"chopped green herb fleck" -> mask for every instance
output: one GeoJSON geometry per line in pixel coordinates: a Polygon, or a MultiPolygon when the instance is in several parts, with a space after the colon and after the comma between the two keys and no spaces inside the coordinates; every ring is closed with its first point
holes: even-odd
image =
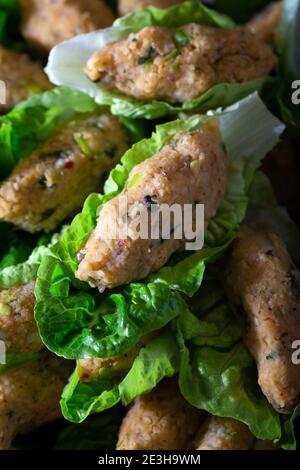
{"type": "Polygon", "coordinates": [[[192,38],[193,37],[189,34],[183,31],[176,31],[173,35],[173,39],[177,47],[182,47],[188,44],[192,38]]]}
{"type": "Polygon", "coordinates": [[[84,154],[89,157],[91,157],[93,156],[93,152],[89,146],[87,141],[82,134],[78,133],[75,133],[73,136],[75,141],[79,146],[84,154]]]}
{"type": "Polygon", "coordinates": [[[0,305],[0,315],[10,316],[9,315],[11,314],[12,310],[10,306],[6,304],[1,302],[0,305]]]}
{"type": "Polygon", "coordinates": [[[179,52],[175,49],[173,50],[167,54],[165,55],[165,59],[170,60],[175,59],[179,54],[179,52]]]}
{"type": "Polygon", "coordinates": [[[145,65],[145,68],[148,73],[151,69],[152,63],[153,65],[153,60],[148,61],[145,65]]]}
{"type": "Polygon", "coordinates": [[[128,189],[137,188],[139,185],[141,178],[141,174],[135,174],[128,183],[127,187],[128,189]]]}
{"type": "Polygon", "coordinates": [[[155,50],[151,45],[149,48],[148,47],[144,56],[142,56],[138,57],[137,62],[140,65],[147,63],[152,58],[152,54],[153,54],[155,50]]]}

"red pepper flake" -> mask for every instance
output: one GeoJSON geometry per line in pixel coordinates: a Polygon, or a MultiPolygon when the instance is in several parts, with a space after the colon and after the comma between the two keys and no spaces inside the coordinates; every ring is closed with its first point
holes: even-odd
{"type": "Polygon", "coordinates": [[[70,160],[71,161],[67,161],[64,165],[63,167],[66,169],[70,169],[74,167],[74,162],[70,160]]]}

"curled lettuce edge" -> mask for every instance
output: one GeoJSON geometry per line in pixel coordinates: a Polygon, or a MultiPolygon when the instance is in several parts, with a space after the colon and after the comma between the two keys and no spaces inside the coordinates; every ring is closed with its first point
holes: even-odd
{"type": "Polygon", "coordinates": [[[206,7],[198,1],[188,1],[178,5],[162,10],[151,6],[137,11],[116,20],[112,27],[95,32],[85,34],[64,42],[52,49],[49,56],[48,64],[45,70],[51,82],[57,85],[67,85],[85,92],[95,99],[99,104],[110,106],[113,114],[125,116],[136,119],[140,118],[155,119],[165,115],[170,115],[183,111],[204,110],[213,109],[219,106],[225,107],[239,100],[256,91],[262,92],[265,86],[275,82],[272,77],[265,77],[243,83],[223,83],[214,86],[200,96],[181,105],[173,105],[163,101],[142,101],[134,99],[115,91],[108,90],[90,81],[84,73],[83,69],[89,57],[109,43],[127,38],[130,33],[140,31],[143,27],[152,25],[161,26],[177,27],[192,22],[230,29],[236,26],[228,17],[206,7]],[[73,53],[75,48],[77,52],[75,58],[73,53]]]}

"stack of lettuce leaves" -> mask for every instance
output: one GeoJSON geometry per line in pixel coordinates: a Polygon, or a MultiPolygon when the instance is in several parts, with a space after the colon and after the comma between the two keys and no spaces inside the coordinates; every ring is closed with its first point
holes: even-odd
{"type": "Polygon", "coordinates": [[[115,357],[130,352],[144,336],[155,331],[160,332],[144,346],[126,369],[99,368],[99,377],[88,382],[80,381],[81,367],[79,363],[63,393],[61,405],[64,418],[78,424],[94,413],[99,413],[122,402],[126,406],[137,396],[150,391],[164,378],[179,373],[179,383],[183,395],[190,403],[215,415],[233,417],[246,423],[257,438],[276,441],[285,448],[295,448],[292,423],[296,415],[282,418],[270,405],[259,388],[255,363],[241,340],[241,331],[219,282],[206,274],[206,266],[222,256],[233,239],[239,226],[245,219],[249,204],[250,192],[254,177],[261,194],[268,194],[268,205],[274,212],[274,220],[280,219],[292,227],[297,238],[299,234],[286,213],[277,207],[267,180],[255,175],[263,157],[277,143],[284,127],[265,107],[256,93],[229,108],[159,125],[150,139],[142,140],[127,151],[106,182],[104,194],[92,194],[86,200],[83,210],[43,259],[37,276],[35,315],[41,337],[48,349],[68,359],[98,358],[115,357]],[[134,282],[118,289],[101,293],[76,279],[74,274],[78,266],[77,253],[96,225],[100,207],[123,189],[132,168],[160,150],[166,141],[179,131],[190,131],[201,127],[211,118],[218,118],[227,155],[227,185],[224,199],[216,215],[209,223],[205,236],[205,245],[200,251],[175,254],[165,266],[141,282],[134,282]]]}
{"type": "MultiPolygon", "coordinates": [[[[91,194],[72,223],[56,233],[31,235],[16,231],[9,225],[0,223],[0,290],[22,285],[36,279],[36,300],[35,317],[44,346],[56,354],[70,360],[116,357],[132,352],[145,335],[156,333],[121,369],[100,367],[98,378],[87,382],[81,382],[81,367],[79,361],[62,395],[61,407],[64,417],[71,422],[61,433],[55,447],[59,449],[114,449],[118,429],[123,415],[121,404],[127,406],[139,395],[153,390],[162,379],[177,374],[182,395],[192,405],[217,416],[231,417],[244,422],[258,439],[271,440],[287,450],[296,448],[293,424],[300,411],[299,405],[291,415],[281,415],[271,407],[258,386],[256,364],[243,343],[240,328],[220,282],[207,267],[223,256],[233,240],[240,225],[247,219],[266,217],[285,242],[294,261],[300,263],[300,232],[290,219],[286,211],[277,205],[269,180],[257,170],[263,158],[277,143],[285,126],[270,113],[254,91],[261,92],[276,82],[272,76],[246,83],[217,85],[195,99],[178,106],[159,101],[141,102],[93,84],[83,73],[83,67],[90,55],[112,41],[123,39],[149,25],[176,27],[192,22],[232,29],[236,24],[225,14],[230,14],[238,22],[246,21],[254,11],[269,2],[262,0],[252,0],[245,9],[230,0],[216,0],[215,5],[220,12],[211,9],[198,2],[188,1],[164,11],[149,7],[116,20],[111,28],[77,37],[55,48],[50,55],[47,71],[53,83],[64,86],[31,98],[0,118],[0,180],[8,176],[18,161],[27,156],[55,132],[56,128],[77,114],[95,111],[100,106],[110,106],[112,113],[122,116],[121,121],[130,131],[134,145],[111,172],[105,184],[103,194],[91,194]],[[101,206],[120,193],[126,184],[130,171],[138,164],[159,151],[170,138],[179,131],[194,131],[216,117],[219,121],[227,156],[227,186],[223,202],[206,230],[204,247],[200,251],[175,254],[164,267],[144,280],[101,293],[74,277],[78,266],[77,253],[95,227],[101,206]],[[204,112],[214,110],[202,115],[194,115],[159,125],[150,138],[142,140],[141,125],[127,118],[153,119],[185,112],[204,112]]],[[[277,93],[281,117],[295,135],[299,134],[300,121],[299,108],[291,103],[292,83],[300,76],[299,41],[299,0],[283,0],[279,73],[282,80],[277,93]]],[[[0,0],[0,43],[11,46],[18,38],[19,1],[15,0],[0,0]]],[[[0,366],[0,374],[37,360],[42,353],[7,352],[7,364],[0,366]]]]}

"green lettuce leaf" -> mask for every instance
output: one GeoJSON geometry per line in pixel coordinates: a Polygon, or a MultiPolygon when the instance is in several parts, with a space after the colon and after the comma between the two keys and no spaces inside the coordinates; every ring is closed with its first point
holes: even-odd
{"type": "Polygon", "coordinates": [[[167,332],[160,337],[151,341],[144,347],[140,351],[127,375],[124,377],[102,378],[98,380],[85,383],[80,382],[79,377],[78,366],[72,376],[68,384],[65,388],[61,400],[61,406],[62,412],[65,418],[72,422],[79,423],[86,419],[90,414],[99,413],[107,409],[112,407],[121,401],[126,405],[136,397],[153,389],[164,377],[168,377],[173,375],[178,371],[179,365],[179,352],[173,333],[167,332]]]}
{"type": "Polygon", "coordinates": [[[224,28],[234,28],[234,24],[228,17],[206,7],[202,3],[195,1],[188,1],[167,9],[158,9],[151,6],[134,12],[116,20],[111,28],[79,36],[63,43],[53,49],[50,54],[46,71],[51,81],[57,85],[67,85],[86,92],[96,100],[99,104],[111,106],[112,113],[133,118],[139,118],[154,119],[166,115],[170,115],[183,111],[202,110],[214,109],[220,106],[228,106],[233,103],[256,91],[261,92],[267,86],[274,82],[272,78],[266,77],[240,84],[226,83],[216,85],[198,97],[181,105],[176,106],[163,101],[153,101],[149,102],[134,99],[115,91],[111,91],[92,82],[85,76],[83,69],[88,59],[95,51],[99,50],[109,43],[127,38],[130,33],[139,31],[146,26],[154,26],[177,27],[192,22],[224,28]],[[75,58],[73,53],[75,48],[77,52],[75,58]]]}
{"type": "Polygon", "coordinates": [[[130,370],[123,380],[119,385],[120,398],[123,404],[127,405],[137,396],[151,391],[163,378],[173,376],[179,369],[179,351],[172,331],[170,332],[167,331],[160,337],[149,342],[145,347],[141,349],[130,370]]]}
{"type": "Polygon", "coordinates": [[[234,418],[247,424],[254,435],[260,439],[274,440],[281,436],[281,428],[279,415],[272,408],[262,394],[257,383],[257,374],[255,365],[250,355],[241,342],[239,342],[229,350],[223,351],[204,346],[183,349],[182,353],[180,375],[180,384],[183,395],[191,404],[200,409],[204,409],[214,415],[234,418]]]}
{"type": "Polygon", "coordinates": [[[156,273],[148,277],[152,282],[164,283],[174,290],[178,290],[191,298],[199,288],[203,279],[206,264],[214,262],[216,258],[219,258],[226,250],[235,237],[231,232],[223,246],[218,246],[214,248],[205,247],[192,255],[184,257],[185,258],[175,263],[176,256],[174,256],[170,263],[166,266],[162,268],[156,273]]]}
{"type": "Polygon", "coordinates": [[[199,303],[194,299],[193,304],[194,313],[190,312],[188,316],[184,315],[180,316],[177,321],[177,336],[180,347],[181,361],[179,375],[179,380],[181,391],[186,400],[196,407],[205,410],[214,415],[234,418],[247,424],[252,432],[257,438],[274,440],[281,438],[281,426],[279,414],[272,408],[258,386],[256,366],[251,356],[241,341],[241,333],[239,325],[225,298],[213,303],[214,294],[213,289],[223,289],[210,282],[205,290],[200,289],[196,295],[199,303]],[[210,303],[210,309],[206,308],[210,303]]]}
{"type": "Polygon", "coordinates": [[[245,217],[248,203],[248,192],[253,175],[262,158],[276,143],[283,128],[280,122],[269,113],[258,97],[254,95],[218,114],[224,144],[227,150],[228,162],[227,187],[224,199],[215,217],[210,221],[206,234],[206,245],[204,250],[193,254],[187,252],[176,261],[176,256],[169,261],[175,275],[174,282],[170,284],[170,269],[164,268],[141,283],[133,283],[121,288],[116,292],[107,290],[102,294],[76,279],[74,275],[78,265],[77,254],[84,242],[95,227],[100,206],[120,192],[126,182],[129,172],[134,166],[160,150],[166,141],[180,130],[187,131],[201,127],[211,117],[205,116],[194,116],[183,121],[179,120],[158,126],[153,136],[134,145],[123,157],[120,164],[112,171],[106,184],[104,195],[92,194],[87,199],[82,212],[76,217],[60,240],[43,259],[37,276],[35,315],[42,340],[51,351],[70,359],[77,359],[87,357],[104,357],[117,355],[127,352],[147,333],[161,328],[186,309],[180,291],[190,296],[199,288],[202,280],[205,264],[221,256],[234,236],[234,232],[245,217]],[[252,126],[253,121],[259,123],[258,127],[252,126]]]}
{"type": "Polygon", "coordinates": [[[295,422],[300,415],[300,405],[298,404],[293,411],[292,415],[281,415],[282,433],[280,439],[276,442],[278,446],[286,450],[293,450],[297,449],[297,442],[295,434],[295,430],[294,428],[295,422]]]}

